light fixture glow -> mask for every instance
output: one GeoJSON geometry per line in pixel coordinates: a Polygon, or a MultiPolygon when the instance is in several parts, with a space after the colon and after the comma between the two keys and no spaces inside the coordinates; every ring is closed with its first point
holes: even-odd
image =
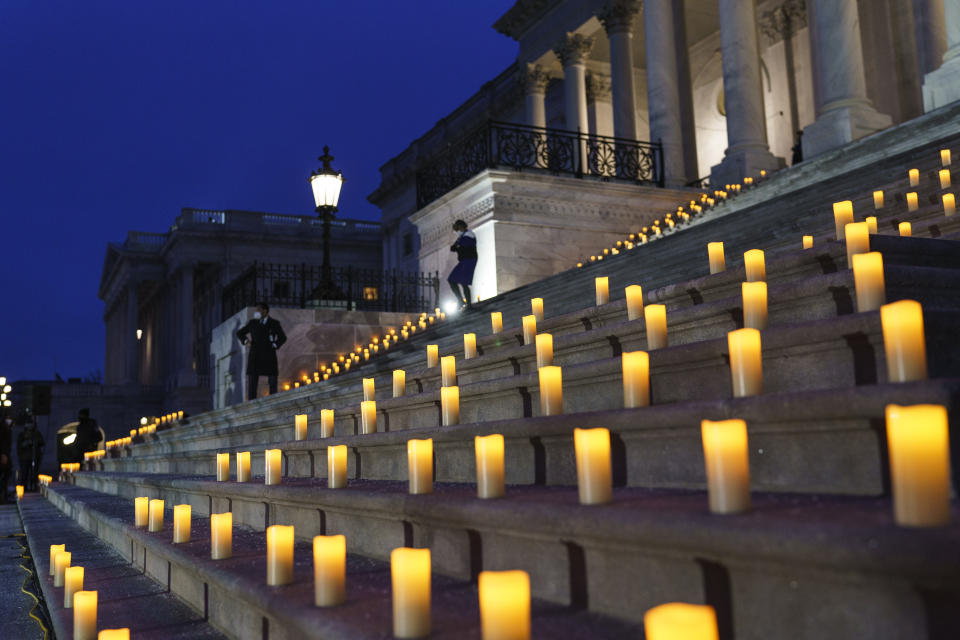
{"type": "Polygon", "coordinates": [[[447,314],[454,315],[458,311],[458,307],[455,301],[449,301],[444,304],[444,310],[447,314]]]}
{"type": "Polygon", "coordinates": [[[137,329],[136,332],[136,336],[138,341],[140,341],[142,337],[143,331],[142,329],[137,329]]]}
{"type": "Polygon", "coordinates": [[[77,435],[76,433],[72,433],[64,438],[63,443],[63,444],[67,445],[71,445],[72,444],[76,441],[77,435]]]}

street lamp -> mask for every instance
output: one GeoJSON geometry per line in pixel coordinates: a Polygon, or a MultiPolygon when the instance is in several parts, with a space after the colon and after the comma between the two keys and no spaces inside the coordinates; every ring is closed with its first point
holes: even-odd
{"type": "Polygon", "coordinates": [[[311,186],[315,202],[315,210],[323,220],[323,249],[322,280],[320,286],[314,295],[320,299],[329,298],[336,290],[333,283],[330,261],[330,223],[335,217],[341,189],[344,179],[341,172],[334,170],[331,166],[334,157],[329,154],[329,147],[325,146],[323,150],[324,154],[318,158],[322,164],[321,168],[312,172],[308,180],[311,186]]]}

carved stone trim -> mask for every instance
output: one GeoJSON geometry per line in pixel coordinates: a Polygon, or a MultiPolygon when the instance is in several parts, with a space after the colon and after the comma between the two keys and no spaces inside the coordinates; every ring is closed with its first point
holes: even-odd
{"type": "Polygon", "coordinates": [[[591,73],[588,73],[586,77],[586,95],[588,102],[594,102],[598,101],[607,102],[611,101],[611,82],[609,78],[591,73]]]}
{"type": "Polygon", "coordinates": [[[607,33],[610,34],[625,31],[632,31],[634,17],[642,10],[642,0],[609,0],[597,14],[598,18],[603,25],[607,33]]]}
{"type": "Polygon", "coordinates": [[[792,35],[807,26],[807,16],[805,0],[785,0],[782,4],[769,11],[764,12],[758,19],[759,30],[763,35],[768,47],[792,35]]]}
{"type": "Polygon", "coordinates": [[[525,69],[520,69],[520,83],[526,94],[537,93],[544,93],[549,83],[552,79],[551,73],[538,64],[535,65],[528,63],[525,69]]]}
{"type": "Polygon", "coordinates": [[[577,33],[567,33],[563,39],[554,47],[554,51],[564,67],[579,64],[583,64],[588,58],[592,48],[593,42],[593,38],[577,33]]]}

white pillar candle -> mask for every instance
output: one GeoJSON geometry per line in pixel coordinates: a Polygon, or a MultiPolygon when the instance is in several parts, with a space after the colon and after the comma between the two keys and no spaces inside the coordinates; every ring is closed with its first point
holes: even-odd
{"type": "Polygon", "coordinates": [[[334,434],[334,423],[335,413],[333,409],[321,409],[321,437],[324,438],[332,437],[334,434]]]}
{"type": "Polygon", "coordinates": [[[539,384],[541,415],[548,416],[563,414],[562,387],[562,370],[560,366],[546,366],[539,369],[539,384]]]}
{"type": "Polygon", "coordinates": [[[539,323],[544,320],[544,306],[542,298],[531,298],[531,312],[539,323]]]}
{"type": "Polygon", "coordinates": [[[431,560],[430,549],[418,549],[401,547],[391,551],[391,571],[393,622],[393,633],[396,638],[417,638],[429,635],[431,630],[431,560]]]}
{"type": "Polygon", "coordinates": [[[813,247],[813,235],[804,235],[802,238],[802,247],[804,250],[809,249],[813,247]]]}
{"type": "Polygon", "coordinates": [[[940,152],[941,162],[942,166],[946,167],[951,165],[951,149],[941,149],[940,152]]]}
{"type": "Polygon", "coordinates": [[[232,557],[232,531],[233,523],[232,512],[224,512],[226,513],[210,514],[211,542],[211,560],[226,559],[232,557]]]}
{"type": "Polygon", "coordinates": [[[502,331],[503,327],[502,320],[502,312],[491,312],[491,325],[493,334],[498,334],[502,331]]]}
{"type": "Polygon", "coordinates": [[[744,260],[746,276],[745,280],[749,282],[760,281],[765,281],[766,276],[765,267],[765,259],[763,250],[757,249],[752,249],[744,253],[744,260]]]}
{"type": "Polygon", "coordinates": [[[267,584],[271,586],[290,584],[293,580],[294,548],[294,525],[273,525],[268,527],[266,532],[267,548],[267,584]]]}
{"type": "Polygon", "coordinates": [[[708,255],[710,274],[715,274],[725,271],[725,258],[723,242],[709,242],[707,246],[708,250],[708,255]]]}
{"type": "Polygon", "coordinates": [[[869,234],[876,235],[878,232],[878,222],[876,216],[869,216],[865,218],[865,222],[868,227],[869,234]]]}
{"type": "MultiPolygon", "coordinates": [[[[853,214],[853,203],[849,200],[838,202],[833,203],[833,209],[835,224],[836,240],[840,241],[844,239],[844,229],[845,225],[854,221],[853,214]]],[[[876,203],[876,194],[875,201],[876,203]]]]}
{"type": "Polygon", "coordinates": [[[335,606],[341,604],[345,601],[346,545],[344,535],[314,536],[313,543],[314,575],[314,601],[316,606],[321,607],[335,606]]]}
{"type": "Polygon", "coordinates": [[[54,562],[54,587],[63,587],[64,585],[66,569],[71,566],[72,553],[67,551],[60,551],[55,555],[54,562]]]}
{"type": "Polygon", "coordinates": [[[478,590],[481,622],[482,640],[530,640],[530,583],[529,576],[525,571],[514,570],[512,571],[481,571],[478,577],[478,590]]]}
{"type": "Polygon", "coordinates": [[[609,301],[609,277],[595,277],[595,288],[596,306],[606,305],[609,301]]]}
{"type": "Polygon", "coordinates": [[[909,406],[887,405],[886,410],[887,438],[895,520],[899,525],[920,527],[946,525],[950,520],[950,500],[951,484],[948,416],[945,407],[936,405],[919,405],[909,406]]]}
{"type": "Polygon", "coordinates": [[[249,482],[251,475],[251,460],[249,451],[236,452],[237,482],[249,482]]]}
{"type": "Polygon", "coordinates": [[[375,400],[375,378],[362,378],[363,394],[363,400],[369,401],[375,400]]]}
{"type": "Polygon", "coordinates": [[[361,433],[366,434],[375,433],[377,430],[377,424],[376,405],[375,401],[361,401],[361,433]]]}
{"type": "Polygon", "coordinates": [[[304,440],[307,438],[308,428],[308,416],[305,414],[295,414],[295,440],[304,440]]]}
{"type": "Polygon", "coordinates": [[[644,306],[645,328],[648,350],[663,348],[668,347],[668,337],[665,305],[661,304],[652,304],[644,306]]]}
{"type": "Polygon", "coordinates": [[[477,473],[477,489],[479,498],[486,499],[501,497],[505,494],[504,437],[500,434],[492,434],[487,436],[475,436],[475,453],[477,473]]]}
{"type": "Polygon", "coordinates": [[[222,482],[229,481],[230,471],[230,453],[216,453],[216,465],[217,469],[216,473],[217,481],[222,482]]]}
{"type": "Polygon", "coordinates": [[[464,354],[464,359],[471,359],[477,357],[477,352],[476,333],[467,333],[463,334],[464,354]]]}
{"type": "Polygon", "coordinates": [[[73,621],[73,640],[97,640],[97,601],[98,591],[81,590],[74,594],[73,608],[74,612],[73,621]]]}
{"type": "Polygon", "coordinates": [[[64,608],[72,608],[73,604],[73,597],[76,592],[83,590],[84,574],[84,567],[80,566],[71,566],[66,568],[64,576],[64,608]]]}
{"type": "Polygon", "coordinates": [[[949,169],[941,169],[938,174],[942,191],[951,187],[951,177],[949,169]]]}
{"type": "Polygon", "coordinates": [[[605,428],[582,429],[574,428],[574,439],[579,499],[580,503],[586,505],[606,503],[612,501],[612,474],[609,431],[605,428]]]}
{"type": "Polygon", "coordinates": [[[148,526],[148,509],[149,497],[135,497],[135,526],[139,528],[146,527],[148,526]]]}
{"type": "Polygon", "coordinates": [[[733,393],[733,397],[743,397],[757,395],[762,393],[762,360],[760,331],[751,327],[728,332],[728,343],[733,393]]]}
{"type": "Polygon", "coordinates": [[[916,187],[919,183],[919,169],[913,168],[909,170],[908,174],[909,178],[909,183],[911,187],[916,187]]]}
{"type": "Polygon", "coordinates": [[[926,349],[922,307],[919,302],[911,300],[902,300],[881,306],[881,320],[889,382],[906,382],[927,379],[926,349]]]}
{"type": "Polygon", "coordinates": [[[149,502],[148,532],[159,532],[163,530],[164,512],[164,500],[160,499],[151,499],[149,502]]]}
{"type": "Polygon", "coordinates": [[[536,326],[536,318],[532,315],[522,316],[522,326],[524,342],[525,345],[534,344],[536,334],[537,333],[536,326]]]}
{"type": "Polygon", "coordinates": [[[650,405],[649,368],[649,354],[643,351],[622,352],[622,373],[624,408],[631,408],[644,407],[650,405]]]}
{"type": "Polygon", "coordinates": [[[427,360],[427,367],[430,368],[437,366],[439,360],[439,356],[438,345],[434,344],[430,344],[426,346],[427,360]]]}
{"type": "Polygon", "coordinates": [[[451,355],[441,357],[441,374],[442,386],[454,386],[457,384],[456,375],[456,368],[455,357],[451,355]]]}
{"type": "Polygon", "coordinates": [[[744,327],[758,329],[765,329],[767,325],[768,308],[767,285],[764,281],[758,281],[754,282],[742,282],[742,302],[744,327]]]}
{"type": "Polygon", "coordinates": [[[393,397],[398,398],[403,397],[405,393],[405,370],[401,369],[395,369],[393,372],[393,397]]]}
{"type": "Polygon", "coordinates": [[[912,225],[910,221],[899,222],[898,230],[901,237],[908,237],[912,236],[912,225]]]}
{"type": "Polygon", "coordinates": [[[943,208],[945,216],[953,216],[956,212],[956,204],[955,195],[952,193],[942,194],[942,200],[943,208]]]}
{"type": "Polygon", "coordinates": [[[918,194],[915,192],[909,192],[906,194],[906,198],[909,212],[915,212],[918,208],[918,194]]]}
{"type": "Polygon", "coordinates": [[[441,403],[441,412],[442,426],[451,426],[459,424],[460,420],[459,386],[442,386],[440,391],[441,403]]]}
{"type": "Polygon", "coordinates": [[[644,628],[646,640],[715,640],[719,638],[715,612],[712,606],[706,605],[699,605],[677,602],[661,604],[647,611],[644,616],[644,628]]]}
{"type": "Polygon", "coordinates": [[[100,630],[96,640],[130,640],[130,633],[129,628],[120,628],[116,629],[108,629],[100,630]]]}
{"type": "Polygon", "coordinates": [[[553,338],[552,334],[544,333],[538,333],[535,338],[536,356],[537,365],[538,369],[544,366],[549,366],[553,364],[553,338]]]}
{"type": "Polygon", "coordinates": [[[410,494],[427,494],[433,492],[433,443],[431,438],[426,439],[411,439],[407,441],[408,479],[410,494]]]}
{"type": "Polygon", "coordinates": [[[625,288],[625,292],[627,304],[627,310],[628,320],[635,320],[642,317],[644,304],[643,303],[643,294],[641,285],[630,285],[625,288]]]}
{"type": "Polygon", "coordinates": [[[873,311],[879,309],[886,302],[885,295],[885,286],[882,255],[878,251],[853,255],[853,267],[858,312],[873,311]]]}
{"type": "Polygon", "coordinates": [[[875,190],[873,193],[874,209],[877,210],[884,208],[884,192],[881,190],[875,190]]]}
{"type": "Polygon", "coordinates": [[[738,419],[720,421],[702,420],[701,425],[702,443],[705,461],[710,511],[719,514],[738,513],[748,510],[750,506],[749,451],[746,421],[738,419]]]}
{"type": "Polygon", "coordinates": [[[347,487],[347,445],[335,445],[327,447],[328,467],[328,488],[334,489],[347,487]]]}
{"type": "Polygon", "coordinates": [[[268,449],[264,451],[265,463],[265,485],[277,485],[281,483],[282,453],[280,449],[268,449]]]}

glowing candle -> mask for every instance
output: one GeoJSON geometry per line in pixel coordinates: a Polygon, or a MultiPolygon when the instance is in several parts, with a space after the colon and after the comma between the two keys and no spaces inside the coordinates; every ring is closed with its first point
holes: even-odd
{"type": "Polygon", "coordinates": [[[429,635],[431,628],[431,558],[430,549],[418,549],[402,547],[394,549],[391,553],[392,603],[393,607],[393,635],[398,638],[416,638],[429,635]]]}
{"type": "Polygon", "coordinates": [[[906,198],[908,206],[908,211],[913,212],[918,209],[918,194],[915,192],[909,192],[906,194],[906,198]]]}
{"type": "Polygon", "coordinates": [[[502,312],[491,312],[491,318],[492,334],[499,334],[502,330],[503,326],[502,321],[502,312]]]}
{"type": "Polygon", "coordinates": [[[950,149],[940,149],[940,154],[942,166],[946,167],[951,165],[951,153],[950,149]]]}
{"type": "Polygon", "coordinates": [[[148,526],[148,509],[149,497],[135,497],[135,527],[144,527],[148,526]]]}
{"type": "Polygon", "coordinates": [[[853,206],[852,201],[847,200],[833,203],[833,210],[835,222],[836,240],[843,240],[844,236],[844,229],[845,225],[854,221],[853,216],[853,206]]]}
{"type": "Polygon", "coordinates": [[[366,434],[375,433],[377,430],[377,424],[376,405],[375,401],[361,401],[361,433],[366,434]]]}
{"type": "Polygon", "coordinates": [[[173,544],[189,542],[191,533],[191,506],[188,504],[174,505],[173,544]]]}
{"type": "Polygon", "coordinates": [[[608,277],[595,277],[595,288],[596,306],[606,305],[609,301],[609,281],[608,277]]]}
{"type": "Polygon", "coordinates": [[[668,340],[666,316],[666,310],[665,305],[659,304],[653,304],[644,306],[645,327],[648,350],[664,348],[668,345],[668,340]]]}
{"type": "Polygon", "coordinates": [[[407,441],[408,478],[410,494],[427,494],[433,492],[433,441],[429,439],[411,439],[407,441]]]}
{"type": "Polygon", "coordinates": [[[442,386],[454,386],[457,384],[456,379],[456,372],[455,357],[451,355],[449,356],[441,357],[441,372],[442,386]]]}
{"type": "Polygon", "coordinates": [[[294,540],[294,525],[273,525],[268,527],[266,532],[267,548],[267,585],[276,586],[290,584],[293,580],[294,540]]]}
{"type": "Polygon", "coordinates": [[[148,532],[159,532],[163,530],[164,512],[164,500],[160,499],[150,499],[148,507],[148,532]]]}
{"type": "Polygon", "coordinates": [[[84,574],[84,567],[80,566],[71,566],[66,568],[64,576],[64,608],[72,608],[73,604],[73,597],[76,592],[83,590],[84,574]]]}
{"type": "Polygon", "coordinates": [[[334,433],[334,423],[335,413],[333,409],[321,409],[321,438],[333,437],[334,433]]]}
{"type": "Polygon", "coordinates": [[[50,545],[49,554],[49,563],[48,567],[50,576],[54,576],[55,572],[55,557],[57,553],[65,551],[65,544],[56,544],[50,545]]]}
{"type": "Polygon", "coordinates": [[[504,439],[500,433],[486,436],[475,436],[475,453],[477,473],[477,489],[479,498],[486,499],[501,497],[505,494],[504,439]]]}
{"type": "Polygon", "coordinates": [[[951,177],[949,169],[941,169],[938,173],[941,189],[946,189],[950,188],[951,184],[951,177]]]}
{"type": "Polygon", "coordinates": [[[911,300],[902,300],[881,306],[881,320],[889,382],[906,382],[927,379],[927,370],[925,340],[922,308],[919,302],[911,300]]]}
{"type": "Polygon", "coordinates": [[[97,640],[130,640],[130,633],[129,628],[120,628],[116,629],[105,629],[100,631],[97,637],[97,640]]]}
{"type": "Polygon", "coordinates": [[[362,378],[363,396],[363,400],[368,401],[375,400],[375,378],[362,378]]]}
{"type": "Polygon", "coordinates": [[[852,256],[856,254],[869,252],[869,225],[865,222],[847,224],[845,228],[845,238],[848,266],[852,265],[852,256]]]}
{"type": "Polygon", "coordinates": [[[544,306],[542,298],[531,298],[531,312],[539,323],[544,320],[544,306]]]}
{"type": "Polygon", "coordinates": [[[427,367],[430,368],[437,366],[439,360],[439,356],[438,345],[434,344],[431,344],[426,346],[427,354],[427,367]]]}
{"type": "Polygon", "coordinates": [[[562,391],[562,371],[560,366],[546,366],[539,369],[539,383],[541,414],[545,416],[558,415],[563,414],[562,391]]]}
{"type": "Polygon", "coordinates": [[[702,420],[701,425],[702,444],[704,452],[710,511],[719,514],[736,513],[748,510],[750,505],[749,455],[747,429],[745,421],[737,419],[720,421],[702,420]]]}
{"type": "Polygon", "coordinates": [[[646,640],[718,640],[719,636],[715,612],[712,606],[675,602],[657,606],[647,611],[644,616],[644,628],[646,640]]]}
{"type": "Polygon", "coordinates": [[[804,235],[802,238],[802,247],[804,250],[809,249],[813,247],[813,235],[804,235]]]}
{"type": "Polygon", "coordinates": [[[538,369],[544,366],[550,366],[553,362],[553,339],[552,334],[545,333],[541,333],[536,335],[535,341],[537,365],[538,369]]]}
{"type": "Polygon", "coordinates": [[[440,391],[441,403],[441,417],[443,426],[450,426],[459,424],[460,420],[459,393],[459,386],[451,385],[453,386],[443,386],[440,391]]]}
{"type": "Polygon", "coordinates": [[[464,352],[464,359],[471,359],[477,357],[476,334],[474,333],[463,334],[464,352]]]}
{"type": "Polygon", "coordinates": [[[942,202],[945,216],[953,216],[956,211],[956,206],[955,195],[951,193],[942,195],[942,202]]]}
{"type": "Polygon", "coordinates": [[[65,572],[66,570],[71,564],[72,552],[60,551],[55,555],[54,562],[54,587],[64,587],[65,572]]]}
{"type": "Polygon", "coordinates": [[[579,500],[582,505],[609,503],[612,499],[612,482],[611,455],[609,431],[605,428],[586,429],[574,428],[574,438],[579,500]]]}
{"type": "Polygon", "coordinates": [[[479,603],[481,620],[482,640],[530,640],[530,585],[529,576],[525,571],[515,570],[513,571],[481,571],[478,578],[479,603]]]}
{"type": "Polygon", "coordinates": [[[870,252],[853,256],[853,266],[858,312],[864,312],[879,309],[885,302],[885,286],[882,255],[878,252],[870,252]]]}
{"type": "Polygon", "coordinates": [[[97,640],[97,591],[91,591],[81,590],[74,593],[73,607],[74,611],[73,622],[73,640],[97,640]]]}
{"type": "Polygon", "coordinates": [[[232,557],[232,531],[233,523],[232,512],[224,512],[226,513],[210,514],[211,540],[211,559],[218,560],[232,557]]]}
{"type": "Polygon", "coordinates": [[[630,285],[625,288],[627,307],[628,320],[635,320],[643,316],[643,294],[641,285],[630,285]]]}
{"type": "Polygon", "coordinates": [[[915,168],[909,170],[908,174],[909,176],[909,183],[911,187],[916,187],[919,183],[919,170],[915,168]]]}
{"type": "Polygon", "coordinates": [[[281,449],[268,449],[264,451],[265,465],[265,485],[276,485],[281,483],[281,476],[282,454],[281,449]]]}
{"type": "Polygon", "coordinates": [[[328,488],[335,489],[347,487],[347,445],[336,445],[327,447],[328,467],[328,488]]]}
{"type": "Polygon", "coordinates": [[[912,236],[912,226],[911,222],[905,221],[899,223],[899,235],[903,237],[908,237],[912,236]]]}
{"type": "Polygon", "coordinates": [[[734,397],[743,397],[757,395],[762,393],[762,370],[761,337],[759,330],[752,328],[745,328],[728,332],[728,343],[733,392],[734,397]]]}
{"type": "Polygon", "coordinates": [[[750,282],[759,281],[765,281],[766,274],[765,269],[765,259],[763,250],[757,249],[752,249],[744,253],[744,260],[746,275],[746,281],[750,282]]]}
{"type": "Polygon", "coordinates": [[[320,607],[335,606],[345,602],[346,543],[344,535],[314,536],[313,543],[314,575],[315,586],[314,591],[314,601],[316,606],[320,607]]]}
{"type": "Polygon", "coordinates": [[[767,312],[768,308],[767,299],[767,286],[765,282],[761,281],[755,282],[746,282],[742,283],[742,301],[743,309],[744,327],[758,329],[765,329],[767,325],[767,312]]]}
{"type": "Polygon", "coordinates": [[[886,410],[887,438],[895,520],[901,526],[940,526],[950,522],[950,461],[947,411],[945,407],[936,405],[919,405],[909,406],[887,405],[886,410]]]}
{"type": "Polygon", "coordinates": [[[622,372],[624,408],[634,408],[648,406],[650,402],[649,377],[649,354],[643,351],[622,352],[622,372]]]}
{"type": "Polygon", "coordinates": [[[216,453],[216,466],[217,470],[216,475],[218,482],[228,481],[230,473],[230,453],[216,453]]]}
{"type": "Polygon", "coordinates": [[[715,274],[725,271],[725,259],[723,242],[709,242],[707,246],[708,250],[708,254],[710,274],[715,274]]]}
{"type": "Polygon", "coordinates": [[[874,209],[877,210],[884,208],[884,192],[881,190],[874,190],[873,195],[874,209]]]}
{"type": "Polygon", "coordinates": [[[23,485],[16,485],[15,488],[16,498],[19,500],[23,498],[25,489],[23,485]]]}
{"type": "Polygon", "coordinates": [[[249,451],[245,451],[243,452],[237,452],[236,456],[237,476],[237,482],[249,482],[251,475],[251,460],[249,451]]]}
{"type": "Polygon", "coordinates": [[[536,318],[532,315],[522,316],[522,326],[524,342],[525,345],[532,344],[535,342],[536,330],[536,318]]]}
{"type": "Polygon", "coordinates": [[[395,369],[393,372],[393,398],[402,398],[405,393],[405,371],[402,369],[395,369]]]}

